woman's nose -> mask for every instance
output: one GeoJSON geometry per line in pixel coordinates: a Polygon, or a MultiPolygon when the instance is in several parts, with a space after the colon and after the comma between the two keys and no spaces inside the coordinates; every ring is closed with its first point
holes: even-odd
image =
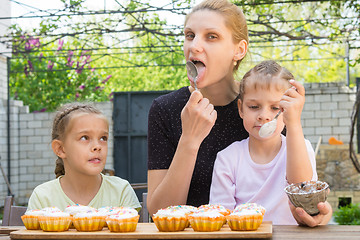
{"type": "Polygon", "coordinates": [[[190,51],[195,53],[197,52],[201,52],[203,50],[203,46],[202,42],[200,38],[195,36],[193,40],[191,42],[190,47],[190,51]]]}

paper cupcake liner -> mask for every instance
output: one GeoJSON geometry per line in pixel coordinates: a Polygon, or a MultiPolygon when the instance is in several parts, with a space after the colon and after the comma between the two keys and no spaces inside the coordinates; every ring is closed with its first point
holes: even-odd
{"type": "Polygon", "coordinates": [[[190,224],[194,231],[198,231],[202,232],[207,231],[219,231],[223,225],[226,220],[224,216],[220,217],[213,218],[205,217],[191,217],[189,218],[190,224]]]}
{"type": "Polygon", "coordinates": [[[81,217],[83,218],[75,217],[73,219],[73,224],[76,230],[79,231],[101,231],[105,225],[106,224],[105,217],[105,216],[101,217],[81,217]]]}
{"type": "Polygon", "coordinates": [[[27,230],[39,230],[40,228],[39,219],[38,221],[38,216],[32,215],[22,215],[21,218],[27,230]]]}
{"type": "Polygon", "coordinates": [[[43,231],[58,232],[62,231],[66,231],[69,229],[71,222],[72,217],[53,217],[43,216],[39,216],[39,220],[40,226],[43,231]]]}
{"type": "Polygon", "coordinates": [[[254,230],[258,229],[261,224],[263,220],[263,215],[261,214],[256,214],[258,215],[242,216],[227,216],[227,221],[229,226],[231,230],[236,231],[243,231],[254,230]]]}
{"type": "Polygon", "coordinates": [[[136,229],[138,221],[140,216],[139,215],[131,218],[123,219],[106,218],[106,222],[108,227],[111,232],[134,232],[136,229]]]}
{"type": "Polygon", "coordinates": [[[168,232],[183,231],[188,225],[188,221],[187,217],[164,217],[154,216],[153,219],[154,222],[159,231],[164,232],[168,232]]]}

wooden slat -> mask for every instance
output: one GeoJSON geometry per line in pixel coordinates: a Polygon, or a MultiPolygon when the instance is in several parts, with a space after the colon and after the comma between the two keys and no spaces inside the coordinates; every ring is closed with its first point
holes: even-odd
{"type": "Polygon", "coordinates": [[[139,223],[135,232],[123,233],[117,233],[111,232],[107,229],[95,232],[79,232],[74,229],[70,229],[69,231],[61,232],[45,232],[41,230],[23,230],[12,232],[10,233],[11,239],[67,239],[65,240],[74,239],[223,239],[256,238],[270,238],[272,235],[272,226],[271,222],[263,222],[257,231],[231,231],[229,227],[226,224],[220,231],[210,232],[196,232],[191,229],[193,228],[186,228],[185,231],[175,232],[159,232],[155,225],[152,223],[139,223]]]}

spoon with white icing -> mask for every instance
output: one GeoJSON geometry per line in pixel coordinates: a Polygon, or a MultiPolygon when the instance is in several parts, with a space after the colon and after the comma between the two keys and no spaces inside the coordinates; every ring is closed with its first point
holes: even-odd
{"type": "Polygon", "coordinates": [[[268,122],[261,126],[260,130],[259,131],[259,136],[263,138],[264,138],[268,137],[272,135],[276,129],[277,125],[277,119],[281,112],[282,112],[280,109],[279,111],[276,115],[272,121],[268,122]]]}
{"type": "Polygon", "coordinates": [[[198,71],[196,66],[193,62],[189,61],[186,63],[186,67],[189,74],[193,79],[194,85],[195,86],[195,90],[198,90],[196,82],[197,80],[198,75],[198,71]]]}

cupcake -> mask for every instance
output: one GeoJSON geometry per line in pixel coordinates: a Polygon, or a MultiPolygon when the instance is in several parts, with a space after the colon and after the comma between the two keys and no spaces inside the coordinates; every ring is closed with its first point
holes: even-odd
{"type": "Polygon", "coordinates": [[[262,222],[265,211],[265,210],[266,209],[259,205],[255,204],[250,204],[246,203],[248,204],[243,204],[237,207],[230,215],[226,216],[227,221],[230,228],[235,231],[250,230],[254,230],[258,229],[262,222]]]}
{"type": "Polygon", "coordinates": [[[228,209],[227,209],[223,206],[219,204],[208,204],[204,205],[201,205],[198,209],[198,210],[203,211],[207,211],[209,210],[216,211],[224,215],[224,216],[229,215],[231,211],[228,209]]]}
{"type": "Polygon", "coordinates": [[[182,231],[188,226],[188,219],[186,214],[185,211],[175,208],[169,208],[165,209],[161,209],[157,211],[158,212],[154,214],[152,218],[155,224],[159,231],[165,232],[169,232],[182,231]]]}
{"type": "Polygon", "coordinates": [[[233,212],[237,212],[241,211],[245,209],[254,209],[259,211],[264,215],[266,210],[265,209],[264,207],[256,203],[243,203],[245,204],[238,205],[233,211],[233,212]]]}
{"type": "Polygon", "coordinates": [[[37,209],[33,210],[27,210],[24,215],[21,216],[21,218],[27,230],[39,230],[40,228],[38,217],[43,215],[44,213],[44,211],[37,209]]]}
{"type": "Polygon", "coordinates": [[[105,220],[107,216],[103,213],[102,213],[95,211],[90,211],[86,212],[81,212],[74,215],[72,219],[73,224],[77,231],[98,231],[102,230],[106,223],[106,220],[105,220]]]}
{"type": "MultiPolygon", "coordinates": [[[[190,214],[195,212],[199,209],[193,206],[187,205],[176,205],[174,206],[170,206],[165,209],[170,209],[176,211],[183,211],[187,217],[190,214]]],[[[189,227],[190,226],[190,222],[188,220],[188,224],[187,222],[186,227],[189,227]]]]}
{"type": "Polygon", "coordinates": [[[76,215],[78,213],[87,212],[96,211],[96,209],[92,207],[79,204],[74,204],[76,205],[70,205],[66,207],[64,212],[69,213],[71,217],[72,216],[76,215]]]}
{"type": "Polygon", "coordinates": [[[223,225],[226,220],[225,216],[217,211],[213,210],[200,210],[197,212],[193,213],[189,215],[189,218],[190,224],[194,231],[202,231],[200,232],[209,231],[219,231],[223,225]]]}
{"type": "Polygon", "coordinates": [[[136,229],[139,218],[140,217],[138,213],[135,209],[131,208],[123,207],[118,208],[113,210],[118,212],[110,215],[106,218],[106,222],[108,227],[111,232],[134,232],[136,229]]]}
{"type": "Polygon", "coordinates": [[[45,211],[43,215],[38,217],[40,226],[43,231],[55,232],[66,231],[68,230],[72,221],[71,220],[72,218],[69,213],[67,213],[60,211],[45,211]]]}

